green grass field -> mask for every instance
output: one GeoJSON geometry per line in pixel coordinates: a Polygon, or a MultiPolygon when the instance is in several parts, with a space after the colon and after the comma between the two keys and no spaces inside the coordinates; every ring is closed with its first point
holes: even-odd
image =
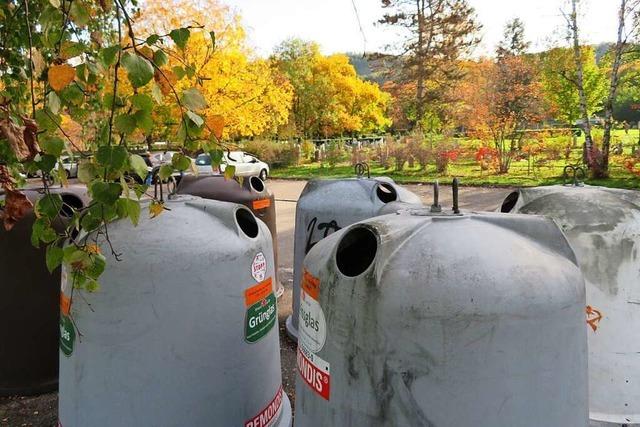
{"type": "MultiPolygon", "coordinates": [[[[579,163],[581,158],[581,148],[572,149],[568,163],[563,157],[559,160],[547,160],[543,152],[531,163],[526,159],[513,161],[508,174],[499,174],[492,170],[481,171],[479,164],[470,156],[463,156],[450,163],[446,174],[437,174],[435,165],[431,164],[424,170],[417,166],[411,169],[406,165],[400,172],[392,166],[385,168],[374,161],[369,162],[371,176],[388,176],[400,183],[431,183],[437,180],[444,183],[455,177],[459,178],[462,185],[481,186],[533,186],[558,184],[563,182],[562,173],[565,165],[579,163]]],[[[294,166],[272,169],[271,176],[275,178],[309,179],[314,178],[342,178],[354,176],[354,169],[349,162],[342,162],[333,167],[316,162],[294,166]]],[[[610,179],[585,179],[587,184],[621,188],[640,189],[640,178],[632,174],[622,166],[622,156],[611,156],[610,167],[610,179]]],[[[615,130],[612,144],[623,142],[625,155],[630,155],[633,147],[637,146],[638,130],[626,134],[621,130],[615,130]]],[[[476,142],[468,140],[458,140],[461,148],[476,142]]],[[[578,142],[581,147],[583,137],[578,142]]],[[[553,137],[546,140],[553,141],[553,137]]]]}

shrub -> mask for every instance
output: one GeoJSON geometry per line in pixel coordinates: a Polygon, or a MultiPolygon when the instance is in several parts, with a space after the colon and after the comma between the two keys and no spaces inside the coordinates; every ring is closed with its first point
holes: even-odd
{"type": "Polygon", "coordinates": [[[285,167],[297,164],[299,159],[299,147],[295,144],[291,142],[282,142],[270,140],[263,140],[258,140],[247,141],[242,144],[244,150],[255,155],[261,160],[269,164],[273,167],[285,167]]]}
{"type": "Polygon", "coordinates": [[[310,162],[314,161],[315,156],[316,146],[312,141],[308,140],[304,140],[300,145],[301,157],[301,162],[310,162]]]}
{"type": "Polygon", "coordinates": [[[334,168],[337,164],[347,159],[347,154],[345,150],[342,142],[338,141],[332,141],[325,145],[326,147],[323,160],[327,163],[330,168],[334,168]]]}
{"type": "Polygon", "coordinates": [[[446,139],[439,142],[434,146],[433,151],[433,156],[435,159],[436,168],[436,172],[440,174],[445,174],[447,173],[450,162],[454,161],[458,158],[460,151],[458,144],[454,141],[449,139],[446,139]]]}

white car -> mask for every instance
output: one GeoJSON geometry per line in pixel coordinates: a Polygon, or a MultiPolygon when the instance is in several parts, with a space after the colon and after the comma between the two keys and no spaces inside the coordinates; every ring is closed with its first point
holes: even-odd
{"type": "Polygon", "coordinates": [[[161,152],[155,153],[150,156],[150,160],[153,165],[153,166],[157,166],[171,163],[171,162],[173,155],[177,153],[176,151],[163,151],[165,152],[161,152]]]}
{"type": "Polygon", "coordinates": [[[62,156],[61,159],[62,165],[65,170],[67,178],[77,178],[78,172],[78,162],[72,158],[68,156],[62,156]]]}
{"type": "MultiPolygon", "coordinates": [[[[231,165],[235,166],[235,175],[244,177],[259,176],[264,182],[267,178],[270,171],[268,164],[259,160],[254,156],[248,153],[240,151],[224,152],[222,163],[220,166],[220,172],[224,172],[227,165],[231,165]]],[[[211,166],[211,159],[209,154],[204,153],[197,156],[195,163],[199,174],[210,174],[214,173],[211,166]]]]}

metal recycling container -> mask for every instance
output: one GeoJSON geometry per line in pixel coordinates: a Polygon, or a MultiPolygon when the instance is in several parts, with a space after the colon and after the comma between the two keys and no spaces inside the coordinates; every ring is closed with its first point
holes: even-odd
{"type": "Polygon", "coordinates": [[[188,194],[208,199],[237,203],[241,204],[247,207],[268,226],[272,237],[276,272],[275,277],[278,286],[277,297],[283,293],[284,289],[279,280],[278,267],[278,253],[275,200],[273,193],[259,177],[244,178],[242,184],[234,179],[227,179],[222,175],[205,175],[201,176],[185,175],[181,180],[177,188],[177,194],[188,194]]]}
{"type": "MultiPolygon", "coordinates": [[[[56,390],[58,382],[58,362],[60,279],[60,268],[50,274],[45,263],[45,244],[38,248],[33,246],[30,239],[35,216],[32,210],[8,232],[0,223],[0,269],[2,276],[0,283],[0,310],[3,326],[0,330],[0,379],[0,396],[37,394],[56,390]]],[[[60,194],[64,203],[77,208],[83,207],[87,200],[86,191],[82,188],[71,187],[63,189],[51,187],[50,192],[60,194]]],[[[38,188],[21,190],[34,205],[46,193],[38,188]]],[[[60,213],[60,220],[54,223],[55,229],[62,229],[70,212],[64,207],[60,213]]],[[[4,195],[0,195],[0,200],[4,199],[4,195]]]]}
{"type": "Polygon", "coordinates": [[[292,339],[297,340],[298,334],[298,317],[303,258],[317,242],[338,230],[359,221],[376,216],[385,205],[394,202],[402,202],[414,204],[421,204],[420,197],[396,184],[390,178],[382,177],[380,178],[367,178],[312,180],[308,182],[303,190],[297,203],[294,238],[293,306],[292,313],[286,320],[286,329],[288,334],[292,339]]]}
{"type": "Polygon", "coordinates": [[[508,195],[500,210],[508,212],[546,215],[556,220],[563,230],[575,252],[585,278],[587,311],[590,328],[588,333],[589,355],[590,415],[592,426],[640,426],[640,201],[640,194],[636,191],[577,185],[553,186],[521,189],[508,195]]]}
{"type": "Polygon", "coordinates": [[[587,351],[583,278],[566,239],[552,220],[534,216],[466,213],[458,214],[432,214],[423,209],[376,217],[345,228],[315,245],[304,259],[297,361],[299,374],[296,383],[296,425],[300,427],[327,426],[445,426],[468,427],[586,427],[588,418],[587,351]]]}
{"type": "MultiPolygon", "coordinates": [[[[127,219],[109,224],[109,237],[123,260],[115,261],[107,245],[102,245],[102,253],[107,257],[107,266],[101,278],[101,289],[93,294],[75,289],[69,315],[61,315],[59,419],[63,427],[138,426],[271,426],[284,427],[292,425],[290,403],[282,387],[272,244],[268,228],[244,206],[189,196],[177,196],[164,203],[168,209],[156,218],[141,217],[135,229],[127,219]]],[[[72,274],[63,272],[63,300],[69,299],[72,274]]]]}

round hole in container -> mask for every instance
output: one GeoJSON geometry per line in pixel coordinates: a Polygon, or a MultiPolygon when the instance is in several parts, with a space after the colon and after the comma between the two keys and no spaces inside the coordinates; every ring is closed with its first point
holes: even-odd
{"type": "Polygon", "coordinates": [[[255,191],[259,193],[264,191],[265,187],[264,182],[258,177],[254,176],[250,178],[250,182],[251,188],[255,191]]]}
{"type": "Polygon", "coordinates": [[[339,271],[344,275],[348,277],[355,277],[367,270],[374,260],[377,252],[378,241],[376,236],[373,231],[365,227],[355,227],[345,232],[338,246],[336,256],[336,263],[339,271]]]}
{"type": "Polygon", "coordinates": [[[243,208],[237,209],[235,215],[237,223],[240,228],[248,237],[253,238],[257,237],[259,229],[257,222],[254,215],[248,210],[243,208]]]}
{"type": "Polygon", "coordinates": [[[508,213],[512,211],[512,210],[515,206],[518,200],[519,196],[519,192],[516,191],[511,193],[506,197],[501,206],[501,212],[504,213],[508,213]]]}
{"type": "Polygon", "coordinates": [[[61,197],[63,204],[59,214],[63,217],[68,218],[72,217],[74,210],[79,210],[83,208],[84,204],[81,199],[74,195],[70,194],[62,194],[61,197]]]}
{"type": "Polygon", "coordinates": [[[376,194],[379,199],[384,203],[389,203],[397,200],[397,193],[394,187],[387,183],[378,183],[376,190],[376,194]]]}

